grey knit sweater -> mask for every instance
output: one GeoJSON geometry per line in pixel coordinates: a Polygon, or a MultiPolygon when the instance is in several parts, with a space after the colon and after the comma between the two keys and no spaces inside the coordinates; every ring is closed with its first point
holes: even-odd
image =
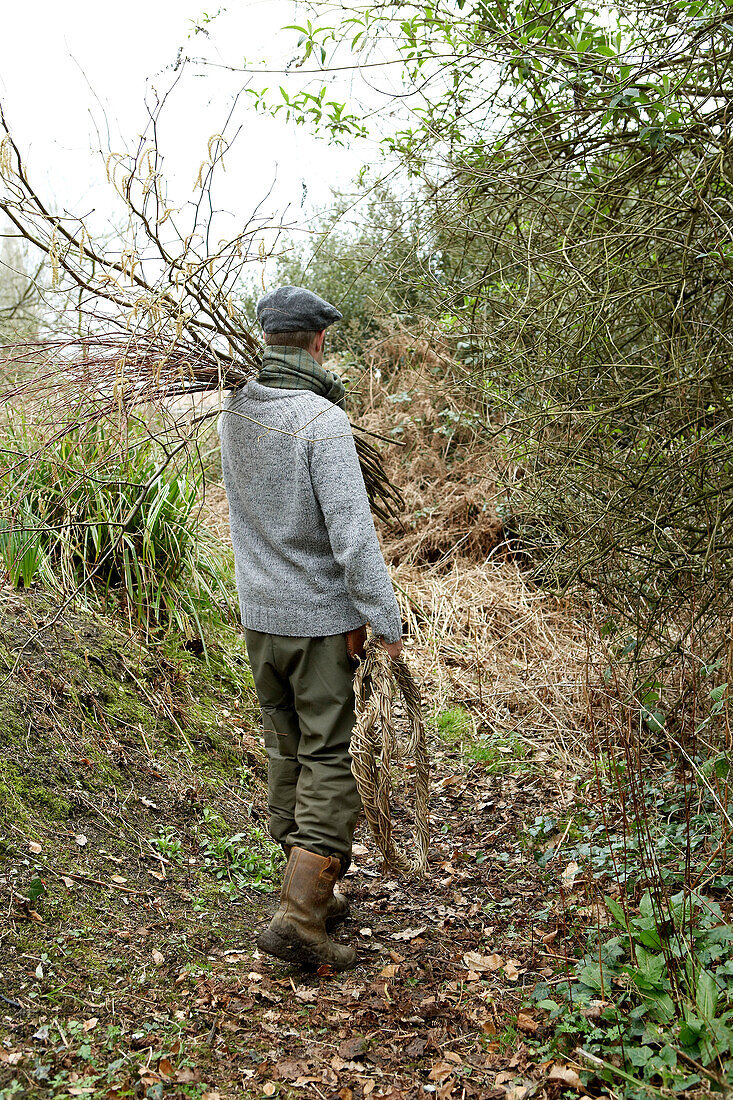
{"type": "Polygon", "coordinates": [[[344,412],[323,397],[309,391],[269,388],[252,381],[231,395],[219,420],[224,480],[228,498],[237,584],[243,625],[249,629],[287,636],[317,637],[345,632],[369,621],[374,633],[393,643],[401,637],[401,619],[391,582],[380,550],[349,422],[344,412]]]}

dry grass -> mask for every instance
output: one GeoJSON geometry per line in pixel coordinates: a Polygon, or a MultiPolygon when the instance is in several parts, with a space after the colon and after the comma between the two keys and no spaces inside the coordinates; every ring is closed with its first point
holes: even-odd
{"type": "Polygon", "coordinates": [[[438,708],[457,703],[469,707],[484,733],[519,736],[536,751],[544,742],[572,757],[585,749],[587,634],[583,620],[568,603],[546,595],[531,586],[516,566],[505,561],[480,565],[458,558],[448,572],[401,566],[392,572],[410,639],[409,656],[417,668],[431,705],[438,708]]]}
{"type": "Polygon", "coordinates": [[[503,552],[504,528],[497,512],[497,473],[502,460],[487,443],[483,427],[489,414],[478,397],[473,406],[468,402],[461,370],[448,359],[445,349],[433,347],[428,339],[397,331],[386,331],[366,350],[364,372],[355,384],[354,404],[358,407],[357,421],[364,427],[400,445],[381,444],[385,469],[404,496],[405,506],[398,522],[383,527],[385,556],[391,564],[406,563],[438,565],[448,568],[458,555],[478,562],[503,552]]]}

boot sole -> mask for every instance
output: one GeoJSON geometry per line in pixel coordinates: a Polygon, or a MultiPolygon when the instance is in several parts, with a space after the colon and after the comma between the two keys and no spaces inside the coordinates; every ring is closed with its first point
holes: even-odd
{"type": "Polygon", "coordinates": [[[331,966],[334,970],[341,971],[353,968],[357,962],[355,952],[348,961],[340,962],[324,958],[302,941],[295,936],[268,928],[259,934],[256,941],[258,948],[268,954],[288,962],[300,965],[307,968],[316,969],[323,964],[331,966]]]}

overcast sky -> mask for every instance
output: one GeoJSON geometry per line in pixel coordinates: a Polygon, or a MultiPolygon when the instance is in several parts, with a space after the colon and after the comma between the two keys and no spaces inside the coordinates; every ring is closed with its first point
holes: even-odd
{"type": "MultiPolygon", "coordinates": [[[[178,52],[224,62],[265,57],[273,68],[284,67],[294,54],[295,36],[279,29],[304,17],[295,0],[234,0],[210,26],[210,36],[191,33],[204,10],[218,10],[206,0],[128,0],[117,6],[91,0],[27,0],[16,5],[4,4],[0,42],[0,96],[10,126],[37,186],[60,207],[82,214],[94,208],[97,217],[114,221],[118,208],[106,182],[104,160],[99,151],[133,149],[146,120],[144,96],[169,89],[178,52]]],[[[243,220],[277,182],[265,210],[307,225],[308,208],[328,202],[332,185],[346,187],[366,161],[379,161],[375,143],[353,143],[347,148],[330,146],[297,127],[254,113],[246,104],[250,97],[244,95],[236,118],[244,127],[220,181],[219,201],[243,220]]],[[[172,181],[176,205],[191,197],[200,162],[205,159],[208,137],[220,130],[234,96],[250,78],[259,87],[275,80],[229,73],[223,68],[187,66],[162,119],[161,142],[166,157],[165,174],[172,181]]],[[[347,79],[341,78],[340,90],[348,96],[347,79]]]]}

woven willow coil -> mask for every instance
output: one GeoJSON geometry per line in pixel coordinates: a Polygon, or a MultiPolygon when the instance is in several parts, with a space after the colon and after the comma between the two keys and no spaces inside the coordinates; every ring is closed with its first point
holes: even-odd
{"type": "Polygon", "coordinates": [[[423,874],[426,865],[429,840],[429,764],[419,686],[402,658],[392,659],[380,644],[371,638],[355,675],[356,722],[351,741],[352,766],[370,831],[387,867],[407,874],[423,874]],[[414,819],[411,848],[407,851],[394,841],[392,820],[393,770],[397,768],[411,780],[414,819]],[[399,736],[392,709],[400,695],[403,701],[407,728],[407,735],[399,736]]]}

